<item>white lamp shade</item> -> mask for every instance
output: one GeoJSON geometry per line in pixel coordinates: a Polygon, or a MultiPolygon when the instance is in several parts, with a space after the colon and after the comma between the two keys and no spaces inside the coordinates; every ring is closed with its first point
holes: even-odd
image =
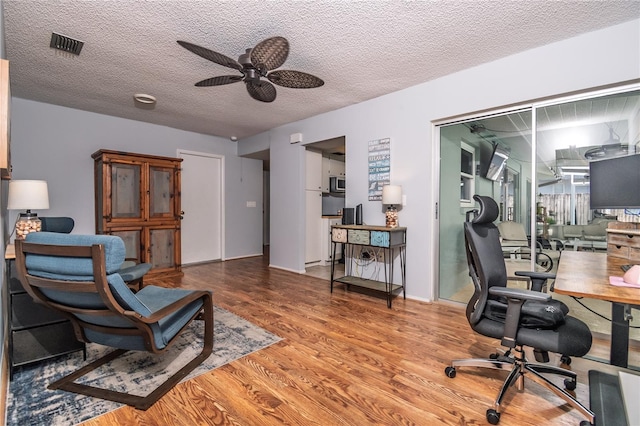
{"type": "Polygon", "coordinates": [[[402,187],[398,185],[387,185],[382,187],[382,204],[387,205],[397,205],[401,204],[402,200],[402,187]]]}
{"type": "Polygon", "coordinates": [[[22,210],[49,209],[48,189],[46,181],[40,180],[13,180],[9,182],[8,197],[8,202],[7,209],[12,210],[22,210]]]}

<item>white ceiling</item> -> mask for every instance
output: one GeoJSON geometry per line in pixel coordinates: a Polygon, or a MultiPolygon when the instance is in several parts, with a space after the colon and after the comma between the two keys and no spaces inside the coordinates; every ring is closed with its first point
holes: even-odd
{"type": "Polygon", "coordinates": [[[248,1],[36,0],[4,0],[5,57],[10,60],[12,95],[18,97],[219,136],[243,138],[288,123],[370,99],[525,50],[640,17],[639,1],[440,1],[436,2],[374,1],[278,1],[260,2],[248,1]],[[235,59],[248,48],[275,34],[289,39],[291,51],[282,69],[292,69],[313,74],[325,80],[325,86],[313,89],[293,89],[277,86],[277,99],[272,103],[258,102],[249,96],[242,84],[200,88],[195,83],[209,77],[234,74],[233,70],[203,59],[178,45],[177,40],[189,41],[235,59]],[[83,41],[84,46],[79,57],[49,48],[52,31],[83,41]],[[148,93],[158,98],[155,109],[135,108],[133,98],[134,93],[148,93]]]}

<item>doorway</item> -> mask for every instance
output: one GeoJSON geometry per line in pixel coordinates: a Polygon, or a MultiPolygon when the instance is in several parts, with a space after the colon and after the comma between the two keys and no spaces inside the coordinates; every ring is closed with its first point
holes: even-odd
{"type": "Polygon", "coordinates": [[[181,245],[182,261],[184,265],[224,259],[223,247],[224,233],[223,196],[224,156],[211,154],[179,150],[177,155],[183,159],[181,176],[182,186],[182,212],[183,218],[181,224],[182,240],[181,245]]]}

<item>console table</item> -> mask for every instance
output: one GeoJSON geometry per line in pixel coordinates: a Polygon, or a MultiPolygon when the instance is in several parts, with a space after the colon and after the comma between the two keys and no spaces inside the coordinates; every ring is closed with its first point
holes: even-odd
{"type": "Polygon", "coordinates": [[[352,225],[333,225],[331,229],[331,240],[333,244],[333,258],[335,258],[337,244],[344,244],[343,257],[345,261],[345,277],[335,278],[335,262],[332,263],[331,272],[331,292],[333,292],[334,282],[345,284],[347,288],[352,285],[386,293],[387,307],[391,309],[393,296],[401,292],[406,299],[405,287],[406,283],[406,227],[389,228],[382,226],[352,225]],[[382,263],[384,267],[384,281],[368,279],[353,275],[353,265],[356,260],[355,253],[356,248],[361,248],[365,246],[378,248],[382,254],[382,263]],[[401,273],[401,284],[393,284],[394,259],[397,252],[399,256],[401,273]]]}

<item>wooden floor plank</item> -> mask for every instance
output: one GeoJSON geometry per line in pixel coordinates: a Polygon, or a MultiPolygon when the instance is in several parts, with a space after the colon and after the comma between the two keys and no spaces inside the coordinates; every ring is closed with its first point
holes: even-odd
{"type": "MultiPolygon", "coordinates": [[[[167,277],[146,283],[172,287],[213,290],[216,304],[282,337],[281,342],[179,385],[146,412],[125,407],[87,422],[90,426],[103,426],[115,424],[164,425],[200,424],[223,425],[315,425],[486,424],[485,413],[495,398],[506,372],[460,369],[456,379],[447,378],[443,371],[452,359],[484,357],[499,348],[499,341],[474,334],[466,320],[463,307],[448,303],[428,303],[397,297],[389,310],[384,299],[348,290],[339,285],[330,294],[328,281],[268,267],[267,256],[184,267],[184,277],[167,277]]],[[[511,390],[499,425],[577,425],[583,418],[554,395],[530,381],[522,394],[511,390]]],[[[579,373],[578,398],[588,406],[587,370],[592,369],[615,371],[613,367],[583,359],[574,359],[571,367],[579,373]]]]}

